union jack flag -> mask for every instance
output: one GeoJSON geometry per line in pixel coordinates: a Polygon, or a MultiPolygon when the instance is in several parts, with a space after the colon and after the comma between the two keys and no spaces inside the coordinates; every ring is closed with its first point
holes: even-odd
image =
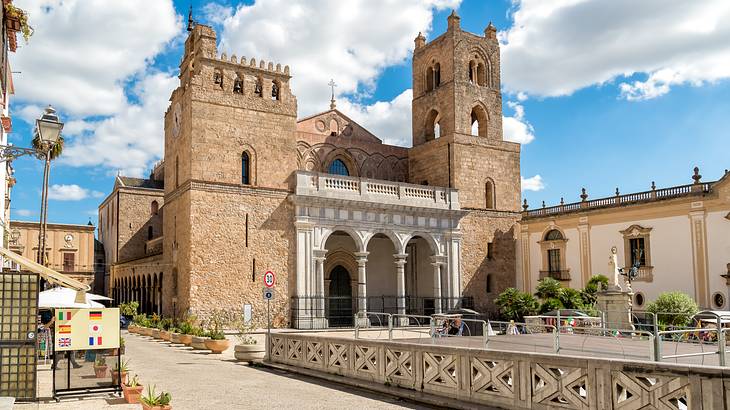
{"type": "Polygon", "coordinates": [[[59,347],[70,347],[71,345],[71,339],[69,338],[59,338],[58,343],[59,347]]]}

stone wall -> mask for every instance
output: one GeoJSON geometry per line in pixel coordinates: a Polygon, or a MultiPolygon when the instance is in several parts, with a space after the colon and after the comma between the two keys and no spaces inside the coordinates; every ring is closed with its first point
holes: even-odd
{"type": "Polygon", "coordinates": [[[117,262],[141,257],[147,254],[145,246],[148,239],[148,228],[152,226],[154,238],[162,235],[162,217],[159,212],[156,216],[151,214],[151,203],[156,200],[161,210],[164,203],[164,196],[162,191],[136,189],[138,190],[120,190],[118,209],[119,214],[118,241],[118,251],[117,262]]]}

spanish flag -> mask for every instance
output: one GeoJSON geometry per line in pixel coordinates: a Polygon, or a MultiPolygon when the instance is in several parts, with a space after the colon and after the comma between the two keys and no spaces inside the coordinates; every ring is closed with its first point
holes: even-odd
{"type": "Polygon", "coordinates": [[[58,333],[61,334],[70,334],[71,332],[71,325],[59,325],[58,329],[58,333]]]}

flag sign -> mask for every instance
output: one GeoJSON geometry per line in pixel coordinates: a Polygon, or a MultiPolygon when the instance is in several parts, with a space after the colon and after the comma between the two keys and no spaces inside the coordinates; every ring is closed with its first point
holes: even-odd
{"type": "Polygon", "coordinates": [[[54,339],[54,345],[57,351],[72,351],[102,349],[113,349],[119,347],[120,334],[119,313],[119,308],[63,308],[57,310],[54,314],[56,329],[54,339]]]}

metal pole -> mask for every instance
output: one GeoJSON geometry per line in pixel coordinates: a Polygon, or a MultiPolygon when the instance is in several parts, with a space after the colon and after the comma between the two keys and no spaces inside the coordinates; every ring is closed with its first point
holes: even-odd
{"type": "Polygon", "coordinates": [[[45,155],[44,169],[42,185],[42,193],[40,210],[39,221],[38,253],[37,258],[37,263],[44,265],[44,252],[45,242],[44,238],[45,232],[44,226],[46,204],[47,186],[50,158],[50,149],[45,155]]]}
{"type": "Polygon", "coordinates": [[[48,203],[48,189],[50,173],[50,158],[52,146],[51,148],[50,146],[46,152],[45,167],[45,176],[43,189],[45,193],[43,196],[44,203],[43,210],[43,224],[42,229],[43,233],[42,238],[42,245],[41,251],[42,265],[46,267],[48,262],[47,260],[45,251],[46,245],[47,225],[48,203]]]}
{"type": "Polygon", "coordinates": [[[719,362],[720,366],[726,366],[725,347],[725,335],[722,326],[722,321],[720,316],[718,316],[717,319],[718,344],[719,362]]]}
{"type": "Polygon", "coordinates": [[[392,340],[393,332],[393,323],[392,316],[389,315],[388,318],[388,340],[392,340]]]}
{"type": "Polygon", "coordinates": [[[654,353],[655,357],[654,360],[661,363],[661,340],[659,336],[658,330],[658,326],[656,314],[649,312],[652,316],[653,323],[654,341],[654,353]]]}
{"type": "Polygon", "coordinates": [[[271,330],[270,309],[270,299],[267,299],[267,355],[269,359],[270,361],[271,359],[271,330]]]}

